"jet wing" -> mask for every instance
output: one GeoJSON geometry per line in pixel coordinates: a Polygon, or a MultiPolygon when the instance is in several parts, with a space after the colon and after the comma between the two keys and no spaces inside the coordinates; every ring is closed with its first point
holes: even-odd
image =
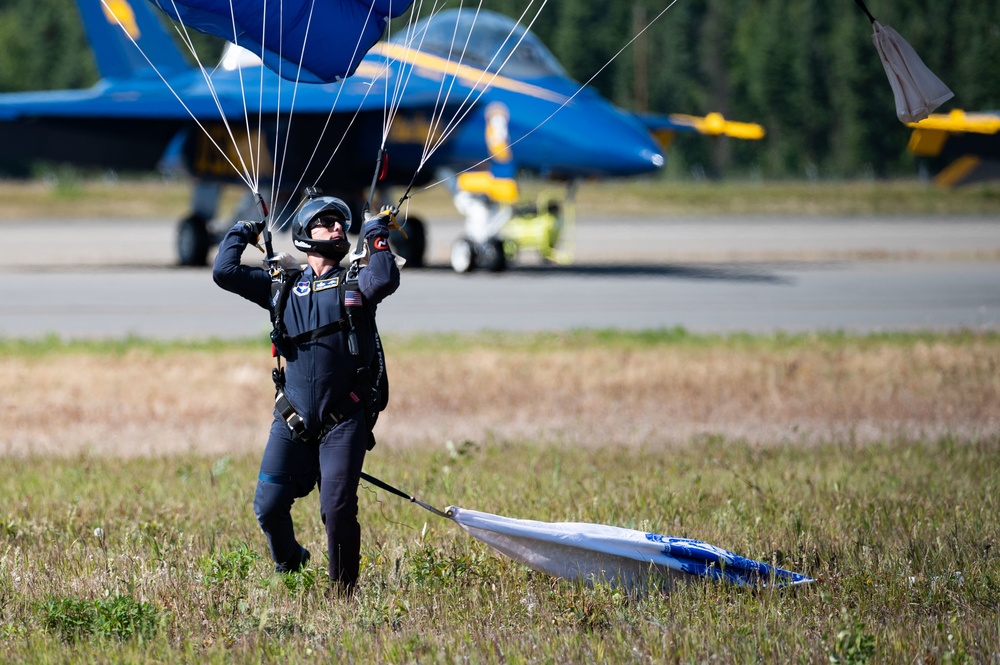
{"type": "Polygon", "coordinates": [[[0,144],[4,145],[3,160],[7,165],[26,164],[37,160],[71,162],[83,165],[129,170],[151,169],[182,124],[183,108],[171,97],[153,89],[143,90],[116,91],[114,87],[100,83],[92,89],[2,94],[0,98],[0,144]]]}
{"type": "MultiPolygon", "coordinates": [[[[177,133],[198,123],[216,123],[224,116],[233,124],[255,126],[258,115],[273,118],[279,109],[286,115],[290,109],[297,116],[325,117],[331,113],[341,116],[367,112],[382,114],[389,82],[383,77],[374,81],[356,77],[337,83],[320,85],[280,83],[270,71],[263,79],[257,71],[241,79],[232,73],[217,77],[210,86],[199,72],[190,72],[162,79],[115,81],[103,80],[90,89],[0,94],[0,144],[4,145],[4,161],[63,161],[84,165],[127,170],[145,170],[154,168],[177,133]]],[[[438,88],[413,81],[399,108],[433,107],[438,88]]]]}
{"type": "Polygon", "coordinates": [[[725,136],[747,140],[761,140],[765,134],[764,128],[758,124],[726,120],[721,113],[710,113],[705,116],[678,114],[664,115],[643,113],[635,115],[647,128],[665,150],[668,149],[677,133],[697,133],[714,136],[725,136]]]}

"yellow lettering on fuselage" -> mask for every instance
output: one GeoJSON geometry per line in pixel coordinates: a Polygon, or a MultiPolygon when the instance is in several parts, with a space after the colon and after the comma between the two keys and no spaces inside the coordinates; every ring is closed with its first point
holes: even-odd
{"type": "MultiPolygon", "coordinates": [[[[411,117],[397,116],[391,124],[388,137],[389,141],[394,143],[424,145],[431,130],[431,124],[428,118],[422,114],[416,114],[411,117]]],[[[439,125],[434,129],[434,134],[430,141],[433,145],[440,139],[441,129],[439,125]]]]}
{"type": "Polygon", "coordinates": [[[197,175],[228,178],[238,176],[238,169],[250,168],[251,160],[244,155],[252,155],[254,159],[261,159],[256,171],[263,176],[273,175],[273,162],[266,143],[261,141],[259,133],[255,131],[249,134],[244,130],[234,130],[232,139],[223,125],[205,125],[208,136],[200,131],[196,136],[191,167],[193,172],[197,175]]]}
{"type": "Polygon", "coordinates": [[[126,0],[101,0],[102,8],[106,18],[112,24],[120,25],[133,40],[138,40],[141,34],[136,21],[134,12],[132,8],[126,0]]]}

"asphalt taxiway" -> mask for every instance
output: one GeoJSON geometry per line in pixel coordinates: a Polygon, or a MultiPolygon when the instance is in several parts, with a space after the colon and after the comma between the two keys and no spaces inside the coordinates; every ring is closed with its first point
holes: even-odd
{"type": "MultiPolygon", "coordinates": [[[[506,273],[457,275],[447,265],[448,245],[461,232],[457,219],[443,219],[429,225],[430,267],[404,270],[401,290],[379,307],[379,326],[384,333],[565,330],[575,328],[643,329],[681,326],[693,332],[763,332],[1000,329],[1000,220],[990,217],[941,217],[917,218],[793,218],[734,217],[610,219],[583,217],[576,223],[574,264],[550,267],[527,254],[506,273]]],[[[213,285],[209,269],[175,267],[172,220],[47,220],[1,222],[6,258],[0,265],[4,283],[0,335],[9,337],[118,338],[130,335],[160,339],[243,338],[267,332],[269,319],[262,309],[213,285]]],[[[279,236],[278,249],[290,243],[279,236]]]]}

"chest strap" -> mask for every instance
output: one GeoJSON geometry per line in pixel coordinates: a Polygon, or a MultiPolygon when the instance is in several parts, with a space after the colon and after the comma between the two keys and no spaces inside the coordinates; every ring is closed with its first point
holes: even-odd
{"type": "Polygon", "coordinates": [[[345,318],[322,325],[310,331],[304,332],[294,336],[290,336],[286,334],[281,336],[281,341],[288,341],[296,345],[311,341],[326,336],[345,331],[350,330],[350,322],[345,318]]]}

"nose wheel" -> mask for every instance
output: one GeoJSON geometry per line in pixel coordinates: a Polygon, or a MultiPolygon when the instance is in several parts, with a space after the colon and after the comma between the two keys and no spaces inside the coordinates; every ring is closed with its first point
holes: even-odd
{"type": "Polygon", "coordinates": [[[467,238],[461,237],[454,241],[451,248],[450,259],[451,266],[455,272],[462,273],[467,273],[472,271],[475,266],[476,253],[474,244],[467,238]]]}
{"type": "Polygon", "coordinates": [[[450,258],[452,268],[459,273],[467,273],[476,269],[480,269],[495,273],[504,271],[507,266],[506,256],[503,241],[495,236],[482,243],[476,243],[466,237],[460,237],[452,244],[450,258]]]}

